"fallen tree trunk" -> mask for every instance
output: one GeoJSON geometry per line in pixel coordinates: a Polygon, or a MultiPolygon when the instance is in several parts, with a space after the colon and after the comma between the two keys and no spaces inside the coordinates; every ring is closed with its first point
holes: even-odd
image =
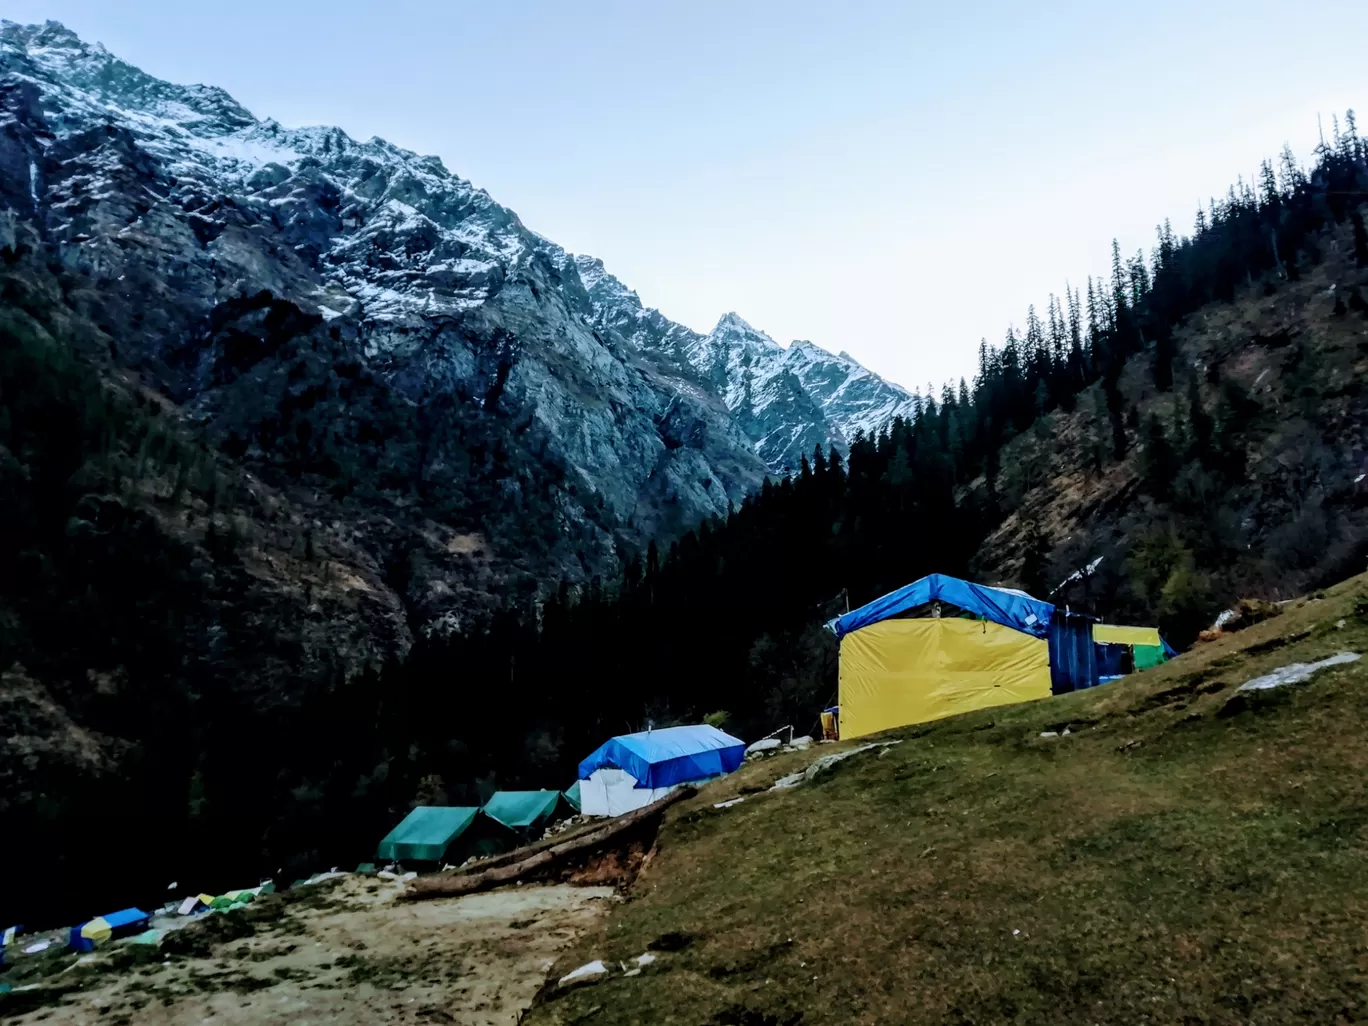
{"type": "Polygon", "coordinates": [[[411,882],[403,897],[408,901],[462,895],[490,889],[546,869],[575,855],[601,847],[614,838],[629,831],[634,827],[661,814],[669,805],[696,795],[696,788],[683,787],[640,809],[612,820],[602,826],[578,835],[522,859],[477,872],[421,877],[411,882]]]}
{"type": "Polygon", "coordinates": [[[542,851],[586,837],[590,833],[602,830],[606,823],[593,821],[580,824],[560,835],[542,839],[501,854],[481,859],[470,864],[458,866],[446,871],[447,874],[463,875],[483,872],[522,861],[542,851]]]}

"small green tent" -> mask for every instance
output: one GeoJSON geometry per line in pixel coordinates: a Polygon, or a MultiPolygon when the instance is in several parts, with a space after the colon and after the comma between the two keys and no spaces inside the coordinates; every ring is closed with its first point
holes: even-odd
{"type": "Polygon", "coordinates": [[[377,854],[379,858],[394,861],[436,861],[443,858],[449,846],[469,828],[480,809],[470,807],[431,807],[421,806],[413,809],[379,844],[377,854]]]}
{"type": "Polygon", "coordinates": [[[482,811],[491,819],[514,831],[525,834],[541,829],[554,818],[561,801],[561,793],[554,790],[534,791],[500,791],[491,796],[482,811]]]}
{"type": "Polygon", "coordinates": [[[582,811],[580,792],[580,781],[576,780],[569,788],[562,792],[563,797],[577,815],[582,811]]]}

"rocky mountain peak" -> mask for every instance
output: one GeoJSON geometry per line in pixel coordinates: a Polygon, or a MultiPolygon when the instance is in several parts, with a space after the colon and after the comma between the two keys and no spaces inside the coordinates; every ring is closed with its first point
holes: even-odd
{"type": "Polygon", "coordinates": [[[221,88],[202,85],[176,85],[164,82],[117,58],[100,43],[89,44],[59,22],[50,20],[42,25],[25,26],[9,21],[0,21],[0,47],[22,54],[35,68],[89,93],[99,100],[155,116],[170,118],[184,126],[212,132],[228,132],[255,124],[254,116],[221,88]]]}
{"type": "Polygon", "coordinates": [[[751,342],[778,348],[778,344],[766,333],[755,328],[734,311],[722,315],[711,333],[711,337],[720,340],[732,340],[744,343],[751,342]]]}

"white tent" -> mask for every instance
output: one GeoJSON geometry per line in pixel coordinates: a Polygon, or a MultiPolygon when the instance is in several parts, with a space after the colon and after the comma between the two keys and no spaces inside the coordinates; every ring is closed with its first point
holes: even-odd
{"type": "Polygon", "coordinates": [[[580,780],[581,813],[587,816],[619,816],[650,804],[676,788],[678,784],[654,788],[638,787],[638,780],[625,770],[605,767],[593,771],[589,777],[580,780]]]}

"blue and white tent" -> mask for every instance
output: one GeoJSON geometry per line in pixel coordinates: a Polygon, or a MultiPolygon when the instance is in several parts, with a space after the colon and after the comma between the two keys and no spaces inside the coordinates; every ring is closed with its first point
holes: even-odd
{"type": "Polygon", "coordinates": [[[649,804],[683,784],[700,782],[734,771],[744,759],[745,743],[710,725],[688,725],[652,730],[613,737],[579,764],[579,794],[583,814],[593,816],[618,816],[649,804]]]}

